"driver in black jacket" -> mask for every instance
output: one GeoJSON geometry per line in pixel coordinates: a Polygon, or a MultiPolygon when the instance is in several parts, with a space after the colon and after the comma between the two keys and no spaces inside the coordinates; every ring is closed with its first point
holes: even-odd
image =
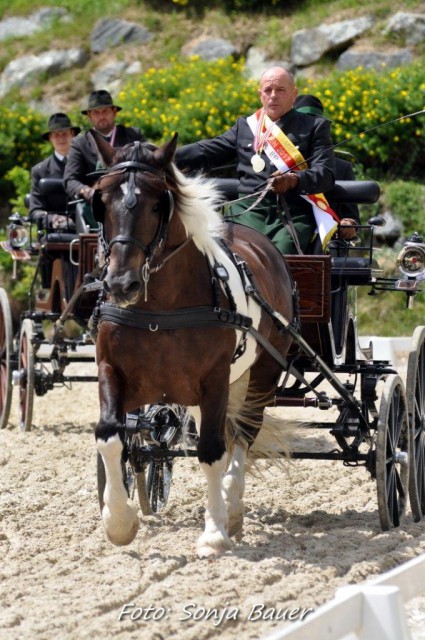
{"type": "Polygon", "coordinates": [[[336,229],[337,216],[328,212],[325,199],[315,202],[314,194],[322,194],[332,188],[335,178],[335,165],[329,122],[322,117],[315,117],[297,112],[293,107],[297,92],[292,74],[282,67],[272,67],[264,72],[260,80],[259,96],[263,107],[249,117],[239,117],[233,127],[220,136],[181,147],[176,151],[176,164],[183,169],[197,170],[201,168],[207,170],[236,160],[240,196],[250,196],[230,206],[230,218],[256,229],[268,236],[283,254],[306,252],[318,226],[323,243],[327,242],[336,229]],[[291,219],[290,226],[278,212],[276,194],[283,194],[291,219]],[[271,178],[272,190],[261,201],[248,211],[271,178]]]}

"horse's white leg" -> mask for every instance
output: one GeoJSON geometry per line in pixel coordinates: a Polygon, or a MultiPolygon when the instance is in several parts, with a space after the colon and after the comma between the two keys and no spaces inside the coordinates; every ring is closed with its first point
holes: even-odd
{"type": "Polygon", "coordinates": [[[239,444],[235,444],[233,454],[228,468],[223,480],[223,497],[227,508],[228,518],[228,524],[227,528],[229,536],[237,535],[242,533],[244,510],[243,498],[245,487],[245,465],[247,453],[245,447],[239,444]]]}
{"type": "Polygon", "coordinates": [[[208,487],[208,497],[207,506],[205,514],[205,527],[204,531],[197,541],[197,551],[200,558],[202,558],[219,555],[232,547],[232,544],[226,532],[227,524],[227,512],[225,503],[222,494],[222,481],[226,466],[227,455],[225,451],[222,458],[210,464],[206,463],[199,463],[206,476],[208,487]]]}
{"type": "Polygon", "coordinates": [[[135,537],[139,527],[139,521],[137,513],[137,506],[129,498],[123,482],[121,463],[121,458],[123,447],[120,437],[116,434],[105,441],[97,438],[97,448],[101,455],[105,466],[106,484],[104,492],[104,506],[102,512],[102,517],[108,539],[115,545],[125,545],[131,543],[135,537]]]}

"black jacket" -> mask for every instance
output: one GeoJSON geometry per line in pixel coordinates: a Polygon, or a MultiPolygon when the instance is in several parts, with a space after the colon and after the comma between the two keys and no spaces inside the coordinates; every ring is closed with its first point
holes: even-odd
{"type": "MultiPolygon", "coordinates": [[[[73,199],[78,198],[81,188],[86,185],[92,185],[95,180],[94,178],[86,178],[87,174],[94,172],[100,167],[98,153],[93,137],[87,132],[77,135],[72,141],[64,176],[65,183],[65,187],[69,197],[73,199]]],[[[138,128],[116,125],[116,131],[114,147],[121,147],[129,143],[136,141],[145,141],[145,138],[138,128]]]]}
{"type": "MultiPolygon", "coordinates": [[[[358,206],[355,204],[335,203],[329,198],[329,203],[331,207],[339,217],[340,219],[347,218],[352,218],[356,220],[360,223],[360,216],[358,206]]],[[[336,157],[335,161],[336,165],[335,180],[347,180],[351,181],[356,179],[353,169],[352,162],[336,157]]]]}
{"type": "Polygon", "coordinates": [[[53,154],[35,165],[31,170],[31,189],[29,203],[29,213],[31,218],[36,211],[53,211],[60,212],[66,210],[66,195],[57,194],[57,198],[50,198],[40,193],[39,183],[41,179],[46,178],[63,179],[65,166],[65,163],[59,160],[55,154],[53,154]]]}
{"type": "MultiPolygon", "coordinates": [[[[236,161],[241,194],[250,194],[263,188],[268,178],[277,169],[263,152],[262,156],[265,162],[265,169],[259,173],[255,173],[251,164],[251,159],[254,154],[253,144],[254,136],[245,117],[239,117],[233,127],[220,136],[181,147],[176,152],[176,163],[181,169],[206,170],[236,161]]],[[[293,108],[276,123],[299,150],[308,162],[308,169],[297,171],[300,183],[297,189],[287,192],[285,196],[289,206],[304,202],[299,195],[319,193],[329,190],[334,185],[335,163],[330,132],[330,122],[322,118],[300,113],[293,108]]]]}

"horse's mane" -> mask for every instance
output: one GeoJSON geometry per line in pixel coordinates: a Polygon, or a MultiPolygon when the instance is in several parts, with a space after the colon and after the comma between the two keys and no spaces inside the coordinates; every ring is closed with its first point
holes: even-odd
{"type": "MultiPolygon", "coordinates": [[[[214,239],[223,235],[223,219],[219,212],[223,198],[216,186],[215,181],[200,174],[188,177],[181,172],[173,162],[164,167],[160,167],[154,153],[157,147],[149,142],[138,145],[127,145],[117,150],[114,160],[115,163],[131,160],[147,164],[164,170],[165,186],[172,192],[174,200],[174,214],[179,216],[188,236],[192,237],[195,244],[200,251],[209,256],[217,255],[218,247],[214,239]]],[[[164,189],[164,182],[155,174],[141,172],[137,176],[137,183],[141,188],[155,191],[164,189]]],[[[102,190],[110,191],[126,178],[123,174],[105,180],[102,184],[102,190]]]]}
{"type": "Polygon", "coordinates": [[[176,211],[180,217],[188,235],[192,237],[194,242],[198,249],[207,255],[215,255],[217,251],[217,245],[214,239],[223,235],[224,226],[223,219],[218,211],[223,200],[222,196],[219,192],[214,181],[202,175],[187,177],[173,165],[173,171],[178,189],[174,194],[176,201],[176,211]]]}

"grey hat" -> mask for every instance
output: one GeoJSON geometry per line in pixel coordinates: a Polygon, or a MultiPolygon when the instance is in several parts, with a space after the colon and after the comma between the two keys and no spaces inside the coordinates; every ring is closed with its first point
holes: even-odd
{"type": "Polygon", "coordinates": [[[113,100],[109,92],[105,90],[98,90],[92,92],[89,97],[88,105],[87,109],[81,111],[82,114],[87,115],[88,111],[98,108],[109,107],[115,107],[118,112],[123,108],[113,104],[113,100]]]}
{"type": "Polygon", "coordinates": [[[44,139],[48,141],[50,133],[69,129],[73,130],[75,136],[81,131],[80,127],[72,125],[70,120],[68,116],[64,113],[53,113],[49,119],[47,125],[47,131],[40,136],[44,139]]]}

